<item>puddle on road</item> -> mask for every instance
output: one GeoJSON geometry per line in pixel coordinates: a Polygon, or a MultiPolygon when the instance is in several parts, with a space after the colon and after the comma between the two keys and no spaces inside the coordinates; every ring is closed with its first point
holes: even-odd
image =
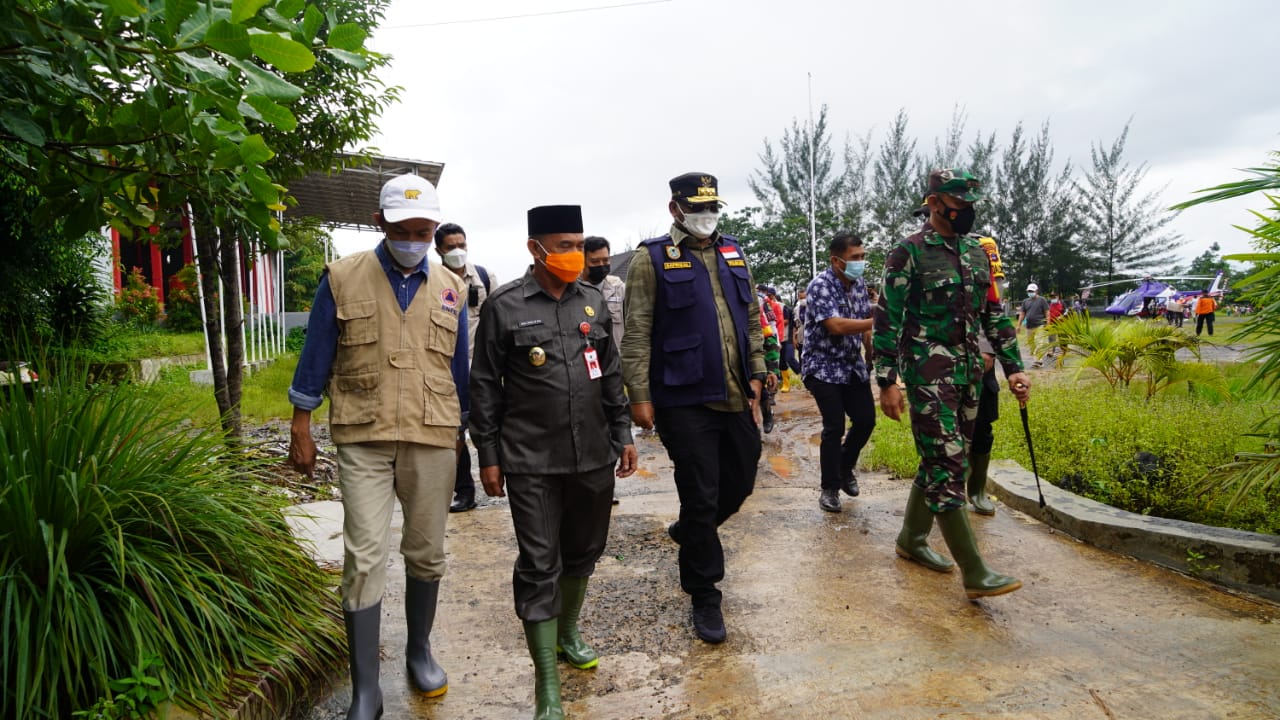
{"type": "Polygon", "coordinates": [[[768,457],[768,462],[771,469],[775,474],[782,478],[787,479],[791,478],[794,472],[794,468],[792,460],[787,457],[779,455],[772,455],[768,457]]]}

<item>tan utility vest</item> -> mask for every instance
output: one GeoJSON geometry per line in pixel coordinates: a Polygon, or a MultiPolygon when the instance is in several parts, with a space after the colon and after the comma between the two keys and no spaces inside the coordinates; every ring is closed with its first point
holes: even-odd
{"type": "Polygon", "coordinates": [[[328,264],[329,282],[336,305],[339,339],[328,386],[332,440],[337,444],[377,441],[404,441],[440,447],[455,447],[461,412],[451,368],[458,333],[459,315],[467,300],[464,281],[434,263],[425,282],[418,290],[404,313],[375,252],[367,251],[328,264]]]}

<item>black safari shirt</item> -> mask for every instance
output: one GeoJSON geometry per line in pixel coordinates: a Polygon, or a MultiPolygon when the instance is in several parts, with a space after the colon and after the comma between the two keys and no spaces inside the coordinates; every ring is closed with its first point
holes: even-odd
{"type": "Polygon", "coordinates": [[[612,319],[601,291],[578,281],[567,286],[559,301],[547,294],[528,270],[523,277],[494,290],[482,307],[471,370],[471,407],[469,428],[482,466],[499,465],[504,474],[567,474],[593,470],[616,462],[624,445],[633,444],[628,404],[623,391],[618,351],[610,336],[612,319]],[[602,375],[599,379],[590,379],[584,355],[589,346],[595,348],[602,375]]]}

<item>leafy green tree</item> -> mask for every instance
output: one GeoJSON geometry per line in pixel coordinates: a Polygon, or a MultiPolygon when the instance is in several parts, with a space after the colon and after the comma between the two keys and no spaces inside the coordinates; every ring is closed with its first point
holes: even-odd
{"type": "MultiPolygon", "coordinates": [[[[1256,311],[1248,317],[1233,337],[1233,341],[1249,343],[1250,348],[1245,354],[1246,360],[1258,363],[1256,371],[1241,392],[1262,391],[1272,398],[1280,398],[1280,198],[1271,193],[1280,189],[1280,152],[1272,152],[1270,163],[1247,170],[1255,177],[1245,180],[1226,183],[1201,191],[1201,196],[1173,207],[1177,209],[1262,192],[1269,206],[1265,211],[1252,211],[1258,225],[1251,228],[1235,226],[1251,235],[1256,253],[1226,256],[1226,260],[1254,263],[1254,272],[1235,284],[1244,294],[1242,299],[1254,305],[1256,311]]],[[[1280,482],[1280,412],[1260,419],[1255,432],[1266,440],[1265,451],[1258,453],[1239,453],[1235,462],[1215,469],[1200,481],[1202,491],[1219,490],[1231,492],[1230,508],[1255,491],[1267,492],[1280,482]]]]}
{"type": "Polygon", "coordinates": [[[1193,259],[1187,274],[1213,276],[1220,272],[1230,273],[1229,263],[1222,257],[1220,245],[1215,240],[1205,252],[1193,259]]]}
{"type": "Polygon", "coordinates": [[[291,311],[309,311],[327,261],[327,249],[331,242],[331,236],[315,218],[286,222],[281,231],[288,245],[284,258],[285,285],[284,290],[285,309],[291,311]]]}
{"type": "MultiPolygon", "coordinates": [[[[807,260],[809,239],[808,218],[797,216],[770,219],[762,207],[747,207],[721,219],[719,231],[739,238],[750,260],[754,281],[775,287],[781,297],[788,298],[793,302],[797,292],[805,287],[811,277],[810,264],[807,260]],[[804,247],[805,262],[797,261],[797,247],[804,247]]],[[[825,258],[825,252],[819,247],[820,258],[825,258]]]]}
{"type": "Polygon", "coordinates": [[[240,246],[274,248],[287,182],[313,169],[330,167],[333,152],[373,136],[377,114],[395,94],[380,90],[373,71],[386,60],[364,49],[368,31],[380,19],[387,0],[205,0],[113,0],[109,2],[20,0],[0,6],[0,164],[41,190],[33,220],[43,224],[64,216],[67,236],[78,237],[107,223],[128,237],[141,228],[167,226],[165,214],[189,206],[194,217],[206,303],[206,334],[212,351],[215,394],[227,431],[239,432],[238,408],[243,358],[239,331],[243,322],[238,270],[240,246]],[[228,338],[227,363],[223,366],[222,330],[228,338]],[[220,276],[223,293],[212,292],[220,276]]]}
{"type": "Polygon", "coordinates": [[[1080,199],[1082,247],[1099,280],[1112,281],[1119,275],[1152,271],[1171,264],[1180,236],[1165,229],[1175,216],[1161,205],[1158,192],[1143,193],[1141,187],[1148,173],[1145,163],[1134,168],[1125,162],[1123,155],[1130,127],[1126,125],[1120,136],[1108,148],[1098,144],[1091,147],[1091,168],[1074,184],[1080,199]]]}
{"type": "Polygon", "coordinates": [[[104,330],[108,305],[105,293],[86,258],[101,254],[104,250],[101,238],[93,234],[69,239],[61,221],[37,222],[33,216],[41,201],[39,191],[18,175],[0,166],[0,257],[5,258],[0,264],[0,359],[13,358],[19,349],[14,344],[20,339],[40,339],[63,345],[76,341],[91,342],[104,330]]]}

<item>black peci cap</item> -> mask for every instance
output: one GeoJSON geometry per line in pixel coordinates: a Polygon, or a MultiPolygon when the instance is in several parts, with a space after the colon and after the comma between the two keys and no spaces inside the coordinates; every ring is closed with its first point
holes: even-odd
{"type": "Polygon", "coordinates": [[[527,213],[528,236],[567,233],[583,233],[583,227],[581,207],[577,205],[551,205],[531,208],[527,213]]]}

